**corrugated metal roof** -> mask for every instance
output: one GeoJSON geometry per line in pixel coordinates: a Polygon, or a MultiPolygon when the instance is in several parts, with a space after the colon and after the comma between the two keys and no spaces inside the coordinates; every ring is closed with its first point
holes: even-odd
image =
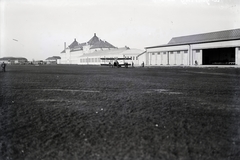
{"type": "Polygon", "coordinates": [[[213,41],[220,41],[236,39],[240,39],[240,29],[236,29],[232,30],[229,30],[214,32],[200,34],[185,36],[177,37],[173,37],[168,44],[175,44],[192,43],[210,42],[213,41]]]}
{"type": "Polygon", "coordinates": [[[27,59],[23,57],[2,57],[4,58],[0,58],[0,60],[23,60],[27,61],[27,59]]]}
{"type": "MultiPolygon", "coordinates": [[[[71,53],[72,52],[76,51],[83,50],[83,46],[89,45],[92,47],[89,49],[104,48],[116,48],[116,47],[109,43],[109,42],[101,40],[100,38],[96,36],[96,34],[94,34],[94,35],[88,42],[82,43],[78,43],[75,38],[74,41],[67,47],[70,48],[71,53]]],[[[60,53],[65,53],[65,50],[64,50],[60,53]]]]}
{"type": "Polygon", "coordinates": [[[94,36],[87,42],[90,46],[91,44],[91,49],[98,48],[116,48],[116,47],[106,41],[101,40],[100,38],[96,36],[96,34],[94,34],[94,36]]]}
{"type": "Polygon", "coordinates": [[[200,43],[215,42],[221,41],[236,40],[240,39],[240,29],[235,29],[231,30],[226,30],[222,31],[205,33],[201,34],[190,35],[186,36],[174,37],[170,40],[168,44],[155,46],[150,47],[146,47],[146,49],[150,48],[163,47],[180,45],[184,45],[200,43]]]}
{"type": "Polygon", "coordinates": [[[61,57],[57,56],[52,56],[54,57],[49,57],[45,60],[54,60],[61,59],[61,57]]]}
{"type": "Polygon", "coordinates": [[[75,47],[76,45],[77,47],[79,43],[75,40],[77,39],[74,39],[74,40],[68,47],[71,49],[75,47]]]}
{"type": "Polygon", "coordinates": [[[106,41],[105,41],[100,40],[92,44],[90,45],[92,45],[91,48],[91,49],[100,48],[117,48],[115,47],[106,41]]]}
{"type": "Polygon", "coordinates": [[[76,51],[83,50],[83,46],[87,45],[85,44],[87,43],[79,43],[79,44],[75,46],[72,48],[71,47],[71,52],[76,51]]]}

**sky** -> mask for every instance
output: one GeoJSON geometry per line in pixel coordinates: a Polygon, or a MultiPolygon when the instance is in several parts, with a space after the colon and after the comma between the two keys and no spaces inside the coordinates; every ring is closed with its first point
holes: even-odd
{"type": "Polygon", "coordinates": [[[95,32],[100,39],[105,40],[118,48],[126,46],[144,50],[145,47],[166,44],[174,37],[210,32],[240,28],[240,0],[0,0],[0,58],[5,57],[24,57],[30,60],[44,60],[49,57],[54,56],[61,56],[60,52],[63,51],[65,41],[69,46],[75,39],[80,43],[86,42],[92,38],[95,32]]]}

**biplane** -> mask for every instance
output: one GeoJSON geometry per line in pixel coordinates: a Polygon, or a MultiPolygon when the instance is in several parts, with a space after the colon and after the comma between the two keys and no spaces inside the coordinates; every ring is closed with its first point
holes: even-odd
{"type": "Polygon", "coordinates": [[[128,57],[124,58],[99,58],[104,62],[106,63],[101,63],[101,66],[118,67],[117,68],[123,67],[128,68],[128,66],[129,66],[132,64],[127,62],[130,60],[132,60],[132,58],[127,58],[128,57]]]}

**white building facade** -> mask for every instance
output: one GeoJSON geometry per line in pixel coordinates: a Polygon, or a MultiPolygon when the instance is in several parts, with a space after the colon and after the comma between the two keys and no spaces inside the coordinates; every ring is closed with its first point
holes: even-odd
{"type": "Polygon", "coordinates": [[[104,41],[99,38],[98,38],[95,33],[94,35],[88,42],[82,43],[78,43],[75,38],[75,40],[67,47],[66,48],[66,43],[64,43],[64,49],[61,53],[60,55],[61,59],[60,64],[69,64],[90,65],[95,65],[108,64],[113,62],[113,60],[117,60],[121,63],[127,62],[136,65],[138,65],[137,55],[141,54],[144,51],[137,49],[131,49],[128,47],[118,48],[114,46],[106,41],[104,41]]]}
{"type": "Polygon", "coordinates": [[[139,61],[137,57],[137,56],[145,51],[138,49],[131,49],[127,47],[122,47],[124,48],[118,48],[110,50],[98,51],[88,54],[83,54],[85,55],[80,56],[80,64],[85,65],[94,65],[109,64],[109,63],[113,64],[116,59],[120,64],[122,64],[127,63],[132,65],[132,64],[137,66],[139,65],[139,61]]]}

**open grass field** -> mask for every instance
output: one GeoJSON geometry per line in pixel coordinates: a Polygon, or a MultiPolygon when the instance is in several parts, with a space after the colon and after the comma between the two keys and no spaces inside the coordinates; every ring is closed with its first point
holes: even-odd
{"type": "Polygon", "coordinates": [[[72,65],[46,66],[8,66],[6,73],[0,72],[0,159],[44,159],[119,160],[172,160],[176,159],[187,160],[199,159],[208,160],[240,160],[240,68],[196,68],[184,67],[134,68],[114,68],[95,66],[76,66],[72,65]]]}

